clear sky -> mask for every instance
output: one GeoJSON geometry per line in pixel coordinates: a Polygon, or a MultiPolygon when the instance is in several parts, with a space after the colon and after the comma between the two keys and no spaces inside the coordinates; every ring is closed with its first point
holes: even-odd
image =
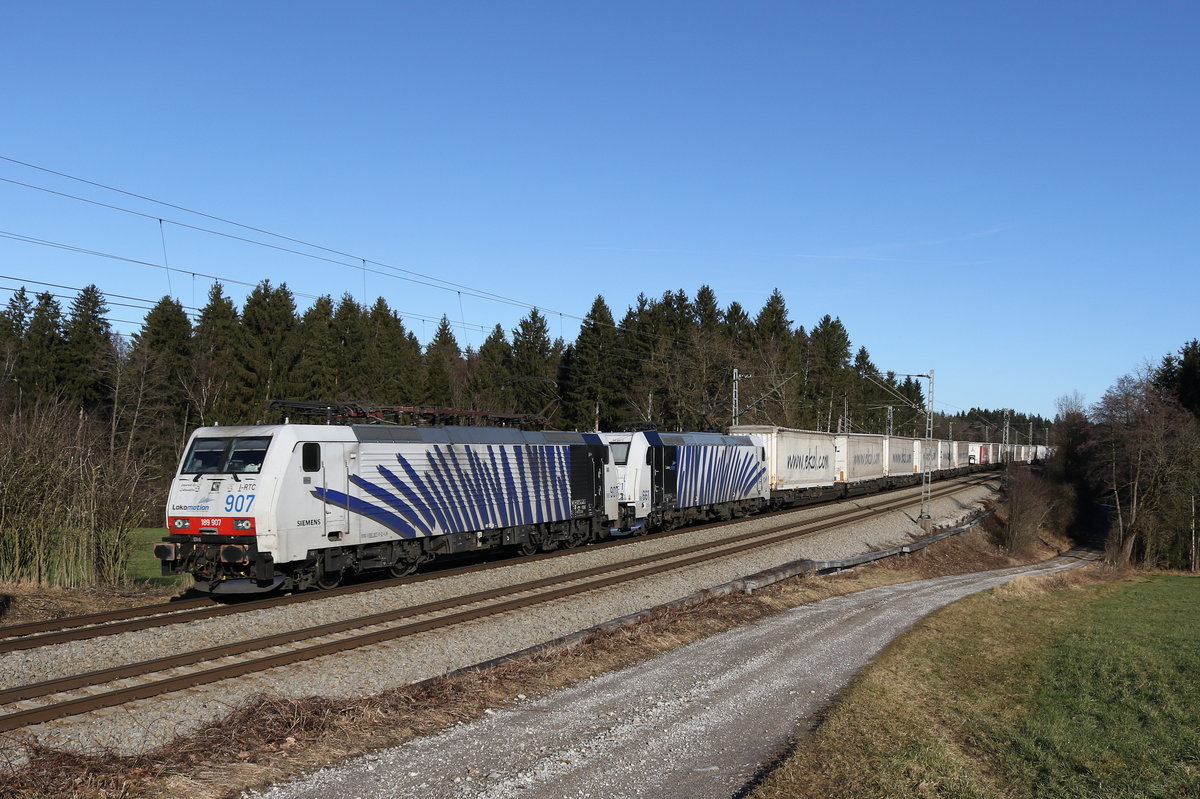
{"type": "Polygon", "coordinates": [[[202,306],[214,275],[240,305],[249,285],[266,278],[293,288],[302,311],[319,294],[385,297],[424,342],[445,313],[462,344],[477,346],[496,322],[511,330],[533,305],[547,313],[552,333],[572,341],[595,296],[603,293],[618,319],[638,295],[711,285],[723,306],[736,299],[754,315],[777,286],[798,326],[837,315],[882,370],[936,373],[939,409],[1008,407],[1052,417],[1056,398],[1075,391],[1094,402],[1115,379],[1199,336],[1200,263],[1200,4],[1193,2],[592,2],[53,2],[8,2],[2,11],[0,173],[0,303],[18,286],[97,284],[108,296],[116,330],[135,332],[147,303],[170,293],[189,306],[202,306]],[[327,248],[325,252],[14,163],[23,162],[327,248]],[[206,228],[327,259],[258,246],[194,229],[206,228]],[[31,187],[61,192],[141,214],[81,202],[31,187]],[[31,243],[29,238],[88,250],[84,253],[31,243]],[[434,288],[437,278],[468,288],[434,288]]]}

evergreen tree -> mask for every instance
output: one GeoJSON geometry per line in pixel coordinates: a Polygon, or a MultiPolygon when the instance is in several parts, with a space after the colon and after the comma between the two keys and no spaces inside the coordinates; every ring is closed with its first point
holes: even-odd
{"type": "Polygon", "coordinates": [[[306,401],[328,402],[338,399],[339,364],[341,353],[341,342],[334,325],[333,303],[329,294],[317,298],[301,317],[299,328],[300,352],[295,371],[297,397],[306,401]]]}
{"type": "Polygon", "coordinates": [[[191,417],[200,425],[233,424],[256,418],[242,402],[247,393],[242,387],[247,378],[247,372],[238,356],[241,331],[238,311],[230,298],[225,295],[221,283],[215,282],[210,289],[206,306],[201,311],[194,332],[191,379],[185,386],[192,409],[191,417]]]}
{"type": "Polygon", "coordinates": [[[809,401],[816,407],[819,429],[835,430],[837,420],[841,416],[853,377],[851,362],[851,344],[849,336],[840,319],[825,315],[812,330],[809,337],[812,361],[809,401]]]}
{"type": "Polygon", "coordinates": [[[915,437],[923,437],[925,433],[925,418],[924,414],[925,402],[923,390],[920,381],[910,376],[905,376],[904,381],[897,386],[897,392],[909,400],[909,407],[906,415],[898,416],[894,429],[895,435],[911,435],[915,437]],[[907,429],[911,423],[911,432],[907,429]]]}
{"type": "Polygon", "coordinates": [[[754,356],[751,360],[750,368],[760,395],[750,417],[755,421],[791,426],[797,425],[798,389],[800,384],[797,380],[799,368],[795,347],[795,339],[785,302],[779,290],[775,289],[755,318],[752,334],[754,356]]]}
{"type": "Polygon", "coordinates": [[[53,397],[59,392],[64,379],[65,365],[63,361],[65,336],[61,306],[49,291],[38,294],[25,333],[25,339],[22,345],[22,357],[16,371],[19,394],[27,401],[53,397]]]}
{"type": "Polygon", "coordinates": [[[294,398],[295,387],[293,370],[300,355],[300,342],[297,333],[298,324],[294,299],[285,283],[276,288],[272,287],[269,280],[263,280],[248,296],[242,312],[239,358],[248,375],[243,395],[244,406],[255,420],[263,418],[268,400],[294,398]]]}
{"type": "Polygon", "coordinates": [[[722,315],[715,293],[709,285],[702,285],[697,292],[693,304],[693,314],[700,331],[706,333],[717,333],[721,327],[722,315]]]}
{"type": "Polygon", "coordinates": [[[364,371],[369,387],[364,396],[376,405],[418,405],[424,394],[424,375],[420,346],[415,336],[408,332],[398,315],[381,296],[374,304],[365,320],[367,333],[365,344],[364,371]]]}
{"type": "Polygon", "coordinates": [[[426,349],[425,362],[427,377],[425,400],[426,405],[439,408],[460,408],[458,402],[461,397],[461,381],[464,364],[462,354],[447,317],[444,314],[432,340],[426,349]]]}
{"type": "Polygon", "coordinates": [[[714,292],[708,285],[700,286],[693,303],[693,325],[687,355],[688,361],[684,366],[689,370],[691,378],[688,400],[689,427],[701,430],[719,430],[725,427],[730,414],[732,382],[733,352],[723,328],[723,317],[714,292]]]}
{"type": "Polygon", "coordinates": [[[853,386],[850,404],[853,425],[850,429],[856,432],[881,433],[886,432],[886,406],[888,401],[883,388],[878,384],[884,379],[872,361],[866,346],[861,346],[855,355],[853,370],[857,379],[853,386]]]}
{"type": "Polygon", "coordinates": [[[128,437],[126,450],[136,452],[140,462],[150,466],[157,476],[170,474],[178,461],[192,421],[189,395],[184,389],[193,378],[192,326],[181,304],[170,296],[164,296],[148,313],[139,332],[135,334],[126,364],[117,364],[113,381],[114,427],[128,437]]]}
{"type": "Polygon", "coordinates": [[[662,298],[650,305],[648,330],[652,337],[652,356],[648,365],[647,378],[655,390],[659,410],[656,416],[670,429],[694,429],[698,424],[698,408],[704,404],[700,399],[703,377],[693,367],[693,334],[696,326],[695,309],[684,290],[664,292],[662,298]]]}
{"type": "Polygon", "coordinates": [[[618,345],[617,331],[612,314],[602,295],[598,295],[581,325],[577,339],[564,360],[562,387],[564,423],[568,427],[581,430],[611,430],[619,424],[619,378],[615,369],[614,359],[618,345]]]}
{"type": "Polygon", "coordinates": [[[614,356],[614,362],[617,372],[622,395],[620,405],[615,411],[620,420],[617,426],[623,428],[633,424],[653,421],[656,409],[654,400],[656,385],[649,374],[649,366],[654,349],[654,337],[650,317],[650,302],[644,294],[639,294],[635,306],[629,307],[617,330],[618,349],[614,356]]]}
{"type": "Polygon", "coordinates": [[[557,361],[549,335],[547,320],[535,307],[527,317],[522,318],[513,333],[512,352],[512,370],[514,405],[517,413],[552,415],[557,411],[558,396],[556,379],[557,373],[557,361]]]}
{"type": "Polygon", "coordinates": [[[0,399],[11,401],[17,393],[18,370],[23,346],[33,309],[32,303],[25,289],[22,285],[10,298],[5,309],[0,312],[0,399]]]}
{"type": "Polygon", "coordinates": [[[192,326],[181,303],[169,296],[164,296],[146,315],[141,330],[134,335],[133,353],[148,353],[157,363],[162,376],[157,385],[162,395],[171,397],[175,402],[181,395],[181,387],[189,378],[193,359],[192,326]]]}
{"type": "Polygon", "coordinates": [[[63,363],[66,393],[69,399],[84,409],[96,409],[109,396],[104,377],[104,368],[110,360],[110,327],[106,317],[108,308],[98,288],[93,284],[82,289],[72,303],[70,313],[64,328],[64,344],[63,363]]]}
{"type": "Polygon", "coordinates": [[[724,330],[736,362],[743,368],[747,366],[747,359],[753,348],[754,325],[744,307],[736,301],[732,301],[724,313],[724,330]]]}
{"type": "Polygon", "coordinates": [[[502,326],[497,324],[477,352],[473,354],[469,385],[472,409],[498,413],[511,413],[515,410],[512,377],[512,350],[502,326]]]}
{"type": "Polygon", "coordinates": [[[337,399],[363,401],[373,389],[366,366],[368,345],[371,333],[366,310],[347,292],[339,302],[333,316],[333,325],[338,341],[338,347],[332,357],[337,377],[337,399]]]}
{"type": "Polygon", "coordinates": [[[1200,340],[1193,339],[1180,348],[1178,355],[1167,355],[1154,375],[1154,380],[1160,387],[1164,388],[1194,415],[1200,418],[1200,340]]]}

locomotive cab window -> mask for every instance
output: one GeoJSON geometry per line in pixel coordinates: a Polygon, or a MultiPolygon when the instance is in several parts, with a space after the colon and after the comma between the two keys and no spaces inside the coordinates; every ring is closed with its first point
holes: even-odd
{"type": "Polygon", "coordinates": [[[302,445],[302,468],[304,472],[316,472],[321,470],[321,460],[320,443],[308,442],[302,445]]]}
{"type": "Polygon", "coordinates": [[[229,474],[256,473],[260,471],[271,439],[269,436],[259,437],[200,438],[194,441],[184,461],[180,474],[229,474]]]}
{"type": "Polygon", "coordinates": [[[610,447],[614,465],[626,465],[630,446],[629,442],[613,442],[610,447]]]}
{"type": "Polygon", "coordinates": [[[228,443],[228,439],[218,438],[209,439],[201,438],[194,441],[182,468],[182,474],[216,473],[224,460],[228,443]]]}

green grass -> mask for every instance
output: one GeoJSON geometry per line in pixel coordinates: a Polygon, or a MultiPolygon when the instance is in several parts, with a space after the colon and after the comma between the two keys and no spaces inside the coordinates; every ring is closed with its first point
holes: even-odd
{"type": "Polygon", "coordinates": [[[184,584],[185,578],[176,576],[166,577],[162,576],[160,562],[153,555],[154,544],[159,543],[167,533],[166,528],[136,528],[131,531],[132,547],[127,572],[128,579],[136,583],[161,586],[179,586],[184,584]]]}
{"type": "Polygon", "coordinates": [[[1082,608],[1077,627],[1063,632],[1059,640],[1044,650],[1029,693],[1021,700],[1026,709],[1012,724],[992,722],[984,726],[991,761],[1016,785],[1023,785],[1030,796],[1063,798],[1110,796],[1167,797],[1200,796],[1200,580],[1175,577],[1160,577],[1133,586],[1082,608]]]}
{"type": "Polygon", "coordinates": [[[810,797],[1034,797],[1038,799],[1200,797],[1200,578],[1158,577],[1142,581],[1068,586],[1064,579],[1049,594],[1026,587],[969,598],[931,617],[895,644],[855,681],[815,735],[805,739],[754,795],[755,799],[810,797]]]}

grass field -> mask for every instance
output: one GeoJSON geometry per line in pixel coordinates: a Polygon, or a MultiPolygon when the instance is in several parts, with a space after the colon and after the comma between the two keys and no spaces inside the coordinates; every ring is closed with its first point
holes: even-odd
{"type": "Polygon", "coordinates": [[[136,583],[163,586],[182,586],[186,578],[178,577],[162,577],[160,562],[153,557],[153,546],[167,534],[166,528],[136,528],[130,532],[133,543],[128,568],[128,579],[136,583]]]}
{"type": "Polygon", "coordinates": [[[965,600],[927,619],[916,631],[894,644],[853,684],[816,733],[799,741],[795,752],[763,782],[753,799],[816,797],[1030,797],[1053,799],[1108,797],[1200,797],[1200,579],[1178,576],[1086,583],[1077,575],[1050,579],[1049,586],[1029,580],[965,600]]]}

